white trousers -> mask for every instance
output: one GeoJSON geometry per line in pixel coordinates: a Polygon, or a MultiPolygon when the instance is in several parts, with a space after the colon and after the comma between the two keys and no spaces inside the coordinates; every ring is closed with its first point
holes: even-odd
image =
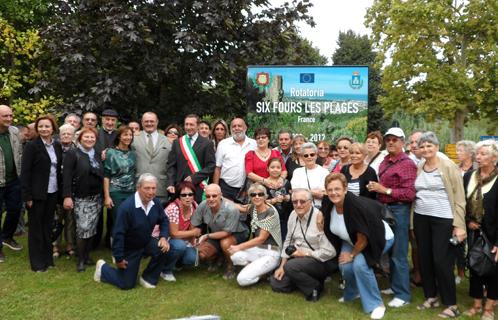
{"type": "Polygon", "coordinates": [[[273,250],[263,249],[258,247],[254,247],[245,250],[239,251],[232,255],[231,259],[234,265],[245,266],[237,276],[237,281],[240,286],[248,286],[257,283],[262,275],[266,274],[274,270],[278,266],[280,259],[280,253],[273,250]]]}

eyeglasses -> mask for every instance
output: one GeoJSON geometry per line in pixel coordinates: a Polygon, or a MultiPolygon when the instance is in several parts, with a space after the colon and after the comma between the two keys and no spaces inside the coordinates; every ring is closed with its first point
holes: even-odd
{"type": "Polygon", "coordinates": [[[266,139],[269,137],[265,136],[259,136],[255,138],[257,139],[255,140],[266,139]]]}
{"type": "Polygon", "coordinates": [[[292,204],[295,205],[302,205],[309,201],[309,199],[304,200],[298,199],[294,200],[292,200],[292,204]]]}
{"type": "Polygon", "coordinates": [[[264,197],[265,195],[265,193],[264,192],[260,192],[258,193],[251,193],[249,194],[251,198],[253,198],[257,196],[260,197],[264,197]]]}
{"type": "Polygon", "coordinates": [[[316,153],[311,153],[309,154],[303,154],[303,157],[305,158],[312,157],[310,158],[315,157],[316,153]]]}
{"type": "Polygon", "coordinates": [[[390,142],[394,143],[398,141],[400,139],[396,137],[389,137],[384,139],[386,143],[390,143],[390,142]]]}
{"type": "Polygon", "coordinates": [[[178,136],[180,134],[176,131],[171,131],[171,130],[166,133],[168,134],[173,134],[178,136]]]}
{"type": "Polygon", "coordinates": [[[180,193],[180,197],[193,197],[194,195],[194,193],[190,192],[192,193],[180,193]]]}
{"type": "Polygon", "coordinates": [[[206,195],[208,194],[205,195],[206,199],[215,198],[217,198],[219,196],[215,194],[216,195],[206,195]]]}

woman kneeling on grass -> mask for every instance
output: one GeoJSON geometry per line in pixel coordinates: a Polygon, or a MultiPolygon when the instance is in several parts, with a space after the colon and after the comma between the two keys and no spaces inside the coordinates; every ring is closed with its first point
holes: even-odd
{"type": "Polygon", "coordinates": [[[280,258],[280,252],[282,244],[279,217],[276,209],[272,206],[266,203],[267,195],[266,188],[259,183],[255,183],[249,188],[248,193],[252,202],[247,209],[247,214],[251,214],[251,231],[254,237],[250,240],[236,245],[232,245],[228,250],[231,255],[231,259],[234,265],[241,265],[246,267],[237,275],[237,280],[240,286],[247,286],[257,283],[262,275],[266,274],[274,270],[278,265],[280,258]]]}

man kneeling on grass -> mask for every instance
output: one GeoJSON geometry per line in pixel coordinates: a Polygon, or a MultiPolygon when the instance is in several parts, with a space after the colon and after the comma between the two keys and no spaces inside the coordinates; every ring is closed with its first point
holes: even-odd
{"type": "Polygon", "coordinates": [[[139,178],[137,184],[137,192],[125,200],[119,207],[113,231],[113,239],[112,250],[116,263],[117,269],[112,267],[103,260],[97,261],[94,280],[98,282],[106,282],[114,285],[122,289],[130,289],[135,287],[141,261],[143,256],[151,256],[151,260],[140,278],[140,284],[146,288],[155,288],[159,278],[161,270],[170,257],[169,250],[170,246],[168,241],[169,227],[169,222],[163,211],[160,201],[156,198],[157,178],[149,173],[144,173],[139,178]],[[159,239],[153,238],[151,234],[155,224],[160,226],[159,239]]]}

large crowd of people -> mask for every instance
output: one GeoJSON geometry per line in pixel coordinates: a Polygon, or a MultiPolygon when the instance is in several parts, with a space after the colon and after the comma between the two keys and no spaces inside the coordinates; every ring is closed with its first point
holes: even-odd
{"type": "Polygon", "coordinates": [[[339,302],[344,303],[359,298],[364,311],[373,319],[381,319],[387,311],[381,293],[392,295],[387,307],[400,308],[412,302],[412,285],[422,285],[425,300],[417,309],[441,308],[438,317],[453,318],[459,316],[456,289],[465,273],[467,252],[486,238],[490,269],[470,268],[469,293],[474,305],[464,313],[469,316],[480,315],[482,320],[494,319],[494,310],[498,297],[498,149],[496,141],[458,141],[457,146],[458,165],[439,151],[440,142],[433,132],[415,131],[407,137],[401,128],[393,127],[384,133],[370,132],[363,143],[344,136],[332,141],[309,142],[302,134],[283,129],[273,138],[269,128],[254,128],[254,138],[247,137],[247,124],[243,118],[235,117],[228,123],[220,119],[210,123],[193,114],[186,115],[183,125],[169,124],[164,131],[159,129],[159,119],[154,112],[145,112],[140,120],[119,125],[119,114],[110,108],[102,112],[100,129],[97,113],[67,114],[62,125],[51,115],[42,116],[26,127],[13,127],[13,112],[7,105],[0,105],[0,203],[5,205],[6,213],[0,233],[0,263],[7,260],[3,247],[21,251],[23,246],[14,239],[27,227],[29,264],[32,271],[41,273],[54,266],[57,258],[65,254],[76,259],[76,272],[84,272],[88,266],[95,265],[94,280],[130,290],[138,283],[146,288],[155,288],[161,280],[176,281],[183,268],[206,264],[209,272],[224,268],[223,279],[235,279],[241,287],[268,280],[273,291],[284,293],[297,289],[311,302],[319,301],[327,278],[338,271],[344,292],[339,302]],[[91,259],[91,252],[102,242],[111,249],[108,261],[91,259]],[[378,286],[377,275],[389,274],[390,286],[382,291],[378,286]],[[150,256],[150,261],[139,277],[141,259],[150,256]],[[410,244],[413,268],[408,257],[410,244]]]}

